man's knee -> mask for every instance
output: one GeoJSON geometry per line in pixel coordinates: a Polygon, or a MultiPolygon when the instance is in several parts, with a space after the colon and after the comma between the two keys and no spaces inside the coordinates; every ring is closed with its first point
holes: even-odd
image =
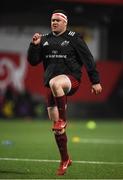
{"type": "Polygon", "coordinates": [[[56,91],[60,86],[60,85],[59,81],[57,81],[53,79],[51,79],[49,83],[50,88],[54,91],[56,91]]]}

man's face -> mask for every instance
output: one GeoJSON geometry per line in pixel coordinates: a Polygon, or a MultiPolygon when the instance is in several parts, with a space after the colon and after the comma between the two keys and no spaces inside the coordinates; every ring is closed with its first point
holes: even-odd
{"type": "Polygon", "coordinates": [[[56,33],[57,34],[58,34],[65,31],[67,26],[67,23],[62,17],[55,14],[53,14],[51,18],[51,28],[52,32],[56,33]]]}

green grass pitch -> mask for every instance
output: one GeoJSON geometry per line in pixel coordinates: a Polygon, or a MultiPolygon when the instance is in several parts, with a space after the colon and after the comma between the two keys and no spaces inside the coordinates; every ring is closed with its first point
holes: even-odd
{"type": "Polygon", "coordinates": [[[57,147],[55,143],[54,136],[51,130],[52,125],[50,121],[46,120],[36,120],[38,119],[31,120],[27,119],[11,120],[2,120],[1,118],[0,123],[0,179],[123,179],[123,122],[118,120],[112,121],[96,121],[96,128],[88,129],[86,125],[87,121],[80,120],[76,121],[70,120],[67,128],[68,140],[68,146],[70,155],[73,161],[72,167],[69,167],[67,173],[63,176],[56,176],[55,173],[57,168],[59,164],[59,153],[57,147]]]}

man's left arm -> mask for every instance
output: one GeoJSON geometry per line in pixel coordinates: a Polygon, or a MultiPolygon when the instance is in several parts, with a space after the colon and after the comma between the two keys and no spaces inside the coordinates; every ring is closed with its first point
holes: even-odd
{"type": "Polygon", "coordinates": [[[90,51],[87,45],[84,40],[78,37],[77,40],[77,45],[79,56],[81,61],[85,66],[90,80],[92,84],[92,87],[91,92],[97,94],[101,93],[102,89],[100,82],[99,72],[98,72],[96,68],[96,64],[94,60],[93,56],[90,51]]]}

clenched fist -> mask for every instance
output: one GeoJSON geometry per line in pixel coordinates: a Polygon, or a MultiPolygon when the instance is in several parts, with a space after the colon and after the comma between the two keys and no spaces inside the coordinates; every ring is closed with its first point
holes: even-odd
{"type": "Polygon", "coordinates": [[[93,84],[92,87],[91,92],[96,94],[96,95],[101,93],[102,91],[102,87],[100,83],[96,84],[93,84]]]}
{"type": "Polygon", "coordinates": [[[32,38],[32,43],[34,43],[36,45],[40,43],[41,41],[41,37],[42,35],[38,33],[35,33],[32,38]]]}

